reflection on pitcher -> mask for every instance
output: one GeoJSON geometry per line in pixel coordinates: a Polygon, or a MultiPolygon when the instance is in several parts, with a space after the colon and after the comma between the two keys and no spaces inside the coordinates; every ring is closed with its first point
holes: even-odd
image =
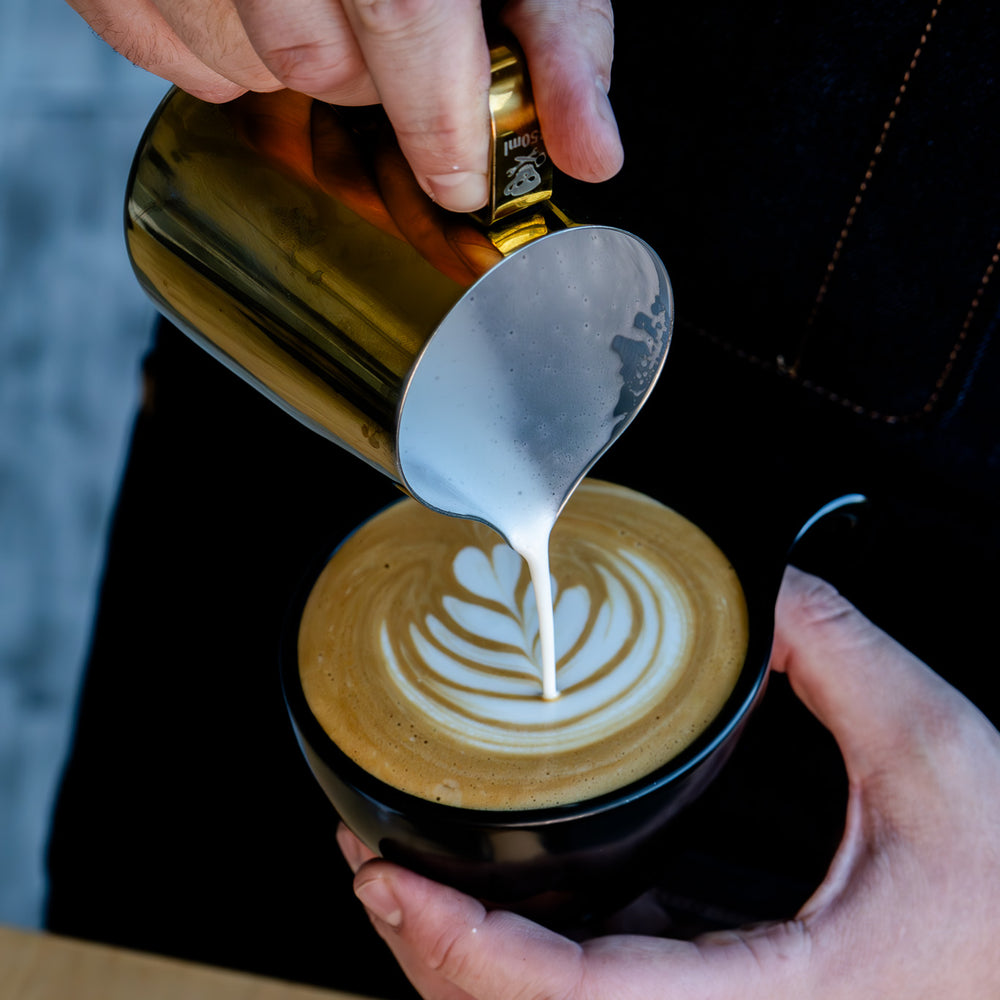
{"type": "Polygon", "coordinates": [[[435,268],[466,288],[502,259],[502,255],[483,230],[467,216],[439,209],[420,187],[397,144],[391,128],[381,109],[338,109],[290,91],[266,94],[249,94],[227,106],[235,132],[243,137],[249,148],[292,171],[304,181],[345,205],[383,232],[413,245],[435,268]]]}

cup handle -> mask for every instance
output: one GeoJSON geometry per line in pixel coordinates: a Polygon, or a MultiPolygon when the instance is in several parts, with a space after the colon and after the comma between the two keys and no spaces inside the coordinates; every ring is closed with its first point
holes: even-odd
{"type": "Polygon", "coordinates": [[[803,522],[788,547],[786,562],[825,578],[838,576],[843,569],[863,558],[873,525],[872,504],[868,497],[861,493],[846,493],[822,505],[803,522]]]}
{"type": "Polygon", "coordinates": [[[823,530],[824,525],[829,526],[834,520],[854,526],[858,524],[869,504],[868,498],[862,493],[848,493],[828,502],[813,513],[801,526],[792,541],[789,551],[789,556],[793,555],[797,547],[813,530],[823,530]]]}

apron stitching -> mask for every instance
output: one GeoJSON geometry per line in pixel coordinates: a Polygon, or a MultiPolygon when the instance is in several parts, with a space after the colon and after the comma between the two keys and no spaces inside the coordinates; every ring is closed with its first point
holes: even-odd
{"type": "Polygon", "coordinates": [[[935,19],[944,0],[936,0],[894,99],[892,107],[885,121],[858,189],[839,234],[809,315],[794,359],[790,363],[780,353],[776,360],[777,367],[793,378],[798,378],[804,348],[825,299],[856,217],[881,156],[891,129],[913,73],[933,28],[935,19]]]}
{"type": "Polygon", "coordinates": [[[940,402],[942,391],[954,371],[955,365],[968,340],[970,331],[987,288],[1000,265],[1000,240],[998,240],[967,311],[958,336],[930,393],[921,408],[908,414],[890,414],[861,404],[811,379],[803,378],[794,370],[781,364],[780,360],[773,362],[763,358],[711,333],[694,323],[678,317],[676,322],[736,357],[758,368],[778,375],[860,416],[891,425],[910,423],[931,414],[940,402]]]}

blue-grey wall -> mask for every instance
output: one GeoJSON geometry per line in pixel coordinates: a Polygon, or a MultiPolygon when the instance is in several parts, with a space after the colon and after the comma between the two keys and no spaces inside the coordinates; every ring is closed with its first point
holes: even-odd
{"type": "Polygon", "coordinates": [[[108,519],[137,396],[139,362],[149,340],[154,314],[134,281],[123,250],[121,205],[129,162],[143,126],[168,85],[136,69],[105,46],[62,0],[0,0],[0,553],[0,923],[38,926],[44,895],[43,852],[52,799],[69,738],[108,519]]]}

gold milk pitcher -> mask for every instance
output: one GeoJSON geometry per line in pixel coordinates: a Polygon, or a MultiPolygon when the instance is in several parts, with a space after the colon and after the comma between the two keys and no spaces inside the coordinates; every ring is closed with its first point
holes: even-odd
{"type": "Polygon", "coordinates": [[[510,489],[512,469],[526,470],[526,480],[543,479],[560,507],[581,477],[632,419],[660,373],[671,338],[673,307],[669,278],[656,253],[639,238],[615,228],[573,224],[551,202],[553,174],[538,125],[522,57],[512,42],[492,48],[492,174],[489,206],[473,216],[444,211],[424,195],[396,144],[386,118],[370,109],[339,109],[296,93],[248,94],[226,105],[210,105],[175,89],[168,93],[142,137],[129,180],[126,203],[126,245],[139,282],[165,315],[207,350],[307,425],[377,468],[431,508],[496,524],[488,509],[498,487],[510,489]]]}

